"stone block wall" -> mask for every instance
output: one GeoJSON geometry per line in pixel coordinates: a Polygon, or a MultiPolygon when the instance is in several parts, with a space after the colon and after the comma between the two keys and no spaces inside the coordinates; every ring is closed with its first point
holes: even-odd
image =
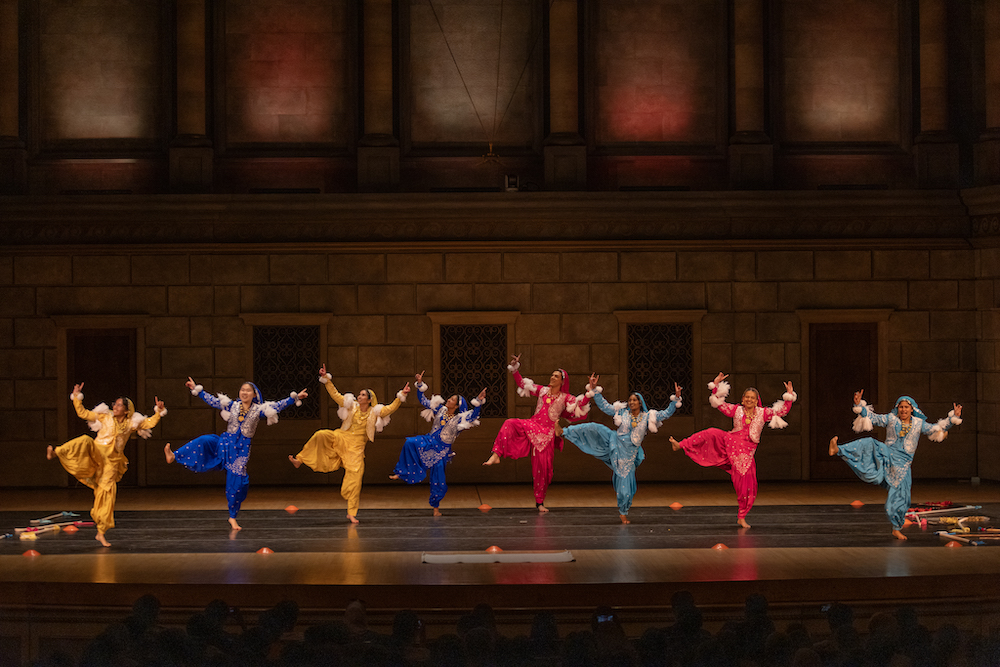
{"type": "MultiPolygon", "coordinates": [[[[109,246],[91,249],[24,249],[0,259],[0,453],[0,484],[41,486],[65,484],[65,476],[42,456],[45,445],[86,431],[61,433],[57,412],[77,378],[60,378],[57,316],[144,315],[143,373],[137,399],[146,411],[157,394],[171,410],[133,462],[149,485],[217,483],[162,462],[164,442],[178,443],[220,427],[221,421],[183,386],[189,375],[211,390],[233,394],[250,369],[247,315],[312,315],[327,323],[321,356],[343,392],[370,386],[384,402],[422,369],[433,387],[431,311],[517,311],[514,348],[523,355],[523,374],[541,381],[557,366],[569,370],[574,393],[582,392],[586,375],[596,371],[610,401],[626,396],[618,311],[698,311],[701,341],[695,352],[701,373],[684,397],[695,405],[695,417],[677,417],[646,440],[647,461],[639,470],[640,479],[716,479],[721,475],[670,451],[667,438],[710,426],[728,428],[727,419],[708,406],[706,383],[720,370],[732,374],[733,387],[757,386],[767,404],[781,396],[783,380],[791,380],[800,394],[811,391],[804,362],[800,311],[822,309],[888,309],[888,387],[879,409],[898,394],[913,394],[931,418],[945,416],[953,401],[964,404],[966,420],[942,446],[924,441],[913,468],[916,477],[998,477],[996,414],[1000,389],[1000,324],[995,293],[997,251],[976,250],[956,243],[877,242],[795,244],[654,242],[640,249],[624,243],[506,244],[471,248],[457,244],[379,244],[361,248],[329,243],[272,247],[245,245],[168,248],[109,246]]],[[[255,483],[339,483],[339,477],[296,471],[284,462],[318,426],[336,425],[335,411],[327,409],[322,423],[280,422],[257,432],[250,470],[255,483]]],[[[795,480],[803,477],[803,461],[822,434],[803,440],[804,410],[795,407],[783,432],[765,432],[756,459],[761,480],[795,480]]],[[[486,424],[461,436],[449,478],[456,482],[527,480],[527,461],[488,470],[481,467],[500,422],[486,424]]],[[[427,430],[413,397],[367,451],[367,483],[379,483],[390,473],[404,437],[427,430]]],[[[606,467],[569,446],[556,460],[556,480],[607,480],[606,467]]],[[[821,406],[852,420],[849,395],[841,403],[821,406]]],[[[518,398],[516,416],[529,417],[534,403],[518,398]]],[[[316,382],[309,400],[331,402],[316,382]]],[[[595,411],[591,419],[611,423],[595,411]]]]}

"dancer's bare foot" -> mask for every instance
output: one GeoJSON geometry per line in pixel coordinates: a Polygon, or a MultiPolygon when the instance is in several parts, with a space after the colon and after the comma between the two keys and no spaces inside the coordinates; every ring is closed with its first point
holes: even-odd
{"type": "Polygon", "coordinates": [[[95,538],[102,546],[106,547],[110,547],[111,545],[106,539],[104,533],[98,532],[95,538]]]}
{"type": "Polygon", "coordinates": [[[837,455],[839,448],[837,443],[839,438],[835,436],[830,440],[829,445],[829,455],[832,456],[837,455]]]}
{"type": "Polygon", "coordinates": [[[669,438],[673,451],[677,451],[681,448],[680,444],[675,438],[671,436],[669,438]]]}
{"type": "Polygon", "coordinates": [[[440,508],[434,507],[432,507],[433,511],[433,516],[437,517],[442,516],[442,514],[439,509],[440,508]]]}
{"type": "Polygon", "coordinates": [[[497,453],[493,453],[489,459],[482,464],[485,466],[489,466],[494,465],[500,462],[500,459],[497,453]]]}
{"type": "Polygon", "coordinates": [[[749,528],[752,526],[744,519],[746,518],[738,518],[738,525],[743,528],[749,528]]]}
{"type": "Polygon", "coordinates": [[[171,449],[170,443],[167,443],[164,448],[165,457],[168,464],[174,463],[176,457],[174,453],[171,449]]]}
{"type": "Polygon", "coordinates": [[[302,462],[292,455],[289,455],[288,458],[289,460],[296,469],[300,467],[302,464],[302,462]]]}
{"type": "Polygon", "coordinates": [[[622,524],[628,524],[632,523],[630,521],[625,514],[620,514],[620,517],[622,524]]]}
{"type": "Polygon", "coordinates": [[[347,513],[347,517],[352,524],[359,524],[359,520],[354,516],[347,513]]]}
{"type": "Polygon", "coordinates": [[[893,529],[892,534],[895,538],[900,540],[904,540],[904,541],[908,539],[900,530],[894,530],[893,529]]]}
{"type": "Polygon", "coordinates": [[[236,519],[231,517],[230,519],[229,517],[229,522],[233,530],[238,531],[242,530],[242,527],[238,524],[236,519]]]}
{"type": "Polygon", "coordinates": [[[541,513],[547,513],[550,511],[544,505],[540,504],[537,507],[538,512],[541,513]]]}
{"type": "Polygon", "coordinates": [[[51,460],[55,457],[54,448],[52,445],[47,446],[46,455],[47,460],[51,460]]]}
{"type": "Polygon", "coordinates": [[[389,479],[396,480],[400,479],[399,478],[399,475],[394,474],[389,476],[389,479]]]}

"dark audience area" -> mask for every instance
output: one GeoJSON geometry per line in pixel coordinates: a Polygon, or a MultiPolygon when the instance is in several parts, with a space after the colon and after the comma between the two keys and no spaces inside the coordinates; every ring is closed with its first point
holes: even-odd
{"type": "Polygon", "coordinates": [[[300,625],[298,604],[287,600],[256,615],[255,622],[248,624],[239,610],[218,599],[190,617],[185,628],[161,626],[159,600],[150,594],[137,599],[130,616],[111,625],[89,643],[79,661],[59,652],[33,664],[39,667],[216,666],[223,667],[288,666],[380,667],[384,666],[501,667],[704,667],[995,667],[1000,664],[1000,628],[994,628],[985,636],[945,624],[933,631],[923,626],[912,606],[873,615],[866,624],[856,619],[852,607],[835,602],[823,607],[828,627],[821,632],[810,632],[803,623],[791,622],[781,628],[770,617],[767,598],[756,593],[746,598],[743,616],[726,621],[714,635],[703,626],[703,615],[690,591],[677,591],[662,625],[650,625],[634,636],[624,630],[628,612],[602,606],[594,610],[589,629],[562,633],[557,614],[538,611],[527,634],[507,629],[485,602],[460,617],[453,631],[429,640],[420,616],[409,609],[396,613],[390,634],[370,629],[364,601],[350,600],[342,617],[322,624],[300,625]]]}

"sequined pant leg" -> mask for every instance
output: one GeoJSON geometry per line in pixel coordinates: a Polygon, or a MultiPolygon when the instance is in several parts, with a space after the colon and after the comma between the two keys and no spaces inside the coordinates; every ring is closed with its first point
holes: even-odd
{"type": "Polygon", "coordinates": [[[235,474],[227,469],[226,474],[226,496],[228,504],[230,518],[236,518],[240,510],[242,503],[247,497],[249,485],[249,477],[235,474]]]}
{"type": "Polygon", "coordinates": [[[436,509],[447,492],[447,487],[445,475],[445,467],[448,459],[443,459],[429,469],[430,493],[429,504],[436,509]]]}
{"type": "Polygon", "coordinates": [[[532,452],[532,471],[533,485],[536,503],[543,504],[546,495],[547,489],[551,482],[553,477],[554,445],[549,445],[544,450],[532,452]]]}

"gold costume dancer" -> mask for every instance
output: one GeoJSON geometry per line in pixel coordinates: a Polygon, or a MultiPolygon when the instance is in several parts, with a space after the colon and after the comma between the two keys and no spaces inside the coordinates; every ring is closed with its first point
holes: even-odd
{"type": "Polygon", "coordinates": [[[345,471],[340,494],[348,502],[347,517],[352,523],[358,523],[357,515],[364,470],[364,451],[368,442],[389,423],[390,417],[406,399],[410,389],[409,382],[396,395],[395,401],[388,405],[378,404],[374,392],[370,389],[361,390],[356,399],[353,394],[340,394],[332,382],[332,377],[323,365],[320,370],[320,380],[339,407],[338,415],[343,422],[339,430],[323,429],[316,432],[305,444],[299,453],[288,458],[296,468],[303,464],[317,472],[331,472],[343,467],[345,471]]]}
{"type": "Polygon", "coordinates": [[[117,484],[127,469],[128,461],[123,452],[125,445],[136,431],[143,438],[150,438],[149,429],[153,428],[167,412],[163,402],[156,398],[153,417],[149,417],[136,413],[132,401],[126,397],[121,397],[116,400],[111,410],[103,403],[91,411],[82,406],[84,384],[75,384],[71,399],[78,416],[89,422],[92,429],[97,432],[95,437],[84,435],[69,441],[58,447],[48,446],[47,458],[51,460],[57,456],[65,469],[79,481],[94,490],[94,505],[90,513],[97,527],[97,540],[105,547],[111,546],[105,537],[106,532],[115,526],[114,514],[117,484]]]}

